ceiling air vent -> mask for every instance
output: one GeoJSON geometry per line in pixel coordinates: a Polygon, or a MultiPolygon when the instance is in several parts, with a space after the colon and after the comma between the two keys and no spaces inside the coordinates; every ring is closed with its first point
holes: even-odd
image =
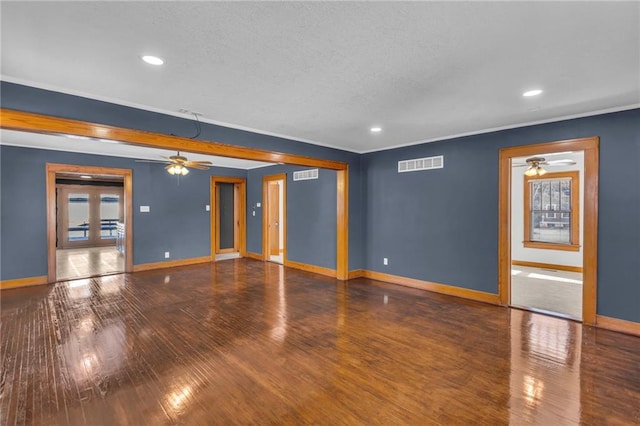
{"type": "Polygon", "coordinates": [[[398,173],[411,172],[424,170],[439,169],[444,167],[444,156],[435,156],[433,157],[429,157],[417,159],[403,160],[398,162],[398,173]]]}
{"type": "Polygon", "coordinates": [[[305,180],[318,179],[318,169],[308,169],[310,170],[297,171],[293,173],[293,180],[296,181],[305,180]]]}

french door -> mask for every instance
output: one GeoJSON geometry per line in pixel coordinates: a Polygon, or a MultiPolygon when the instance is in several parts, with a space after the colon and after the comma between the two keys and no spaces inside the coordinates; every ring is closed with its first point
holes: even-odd
{"type": "Polygon", "coordinates": [[[117,222],[124,222],[123,187],[94,186],[88,185],[57,185],[57,248],[73,248],[115,245],[117,234],[117,222]]]}

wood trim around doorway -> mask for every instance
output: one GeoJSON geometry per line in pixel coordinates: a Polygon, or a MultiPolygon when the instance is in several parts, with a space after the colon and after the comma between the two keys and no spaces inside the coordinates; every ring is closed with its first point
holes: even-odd
{"type": "Polygon", "coordinates": [[[210,242],[211,260],[215,260],[216,254],[218,251],[218,232],[217,228],[218,216],[218,202],[216,194],[216,185],[219,183],[231,183],[239,185],[239,196],[235,198],[235,189],[234,192],[234,209],[237,213],[239,222],[238,249],[239,253],[242,257],[246,256],[246,179],[242,178],[219,176],[211,176],[210,181],[210,206],[211,204],[210,215],[211,219],[210,224],[210,242]]]}
{"type": "Polygon", "coordinates": [[[132,225],[133,209],[132,186],[132,173],[131,169],[125,169],[78,165],[46,163],[46,194],[47,240],[48,263],[47,282],[51,283],[56,282],[56,178],[56,173],[75,173],[90,174],[115,175],[123,177],[124,187],[124,210],[125,232],[125,272],[133,272],[133,242],[132,225]]]}
{"type": "Polygon", "coordinates": [[[282,200],[283,209],[281,213],[283,219],[281,225],[283,228],[283,239],[282,243],[283,249],[283,264],[287,263],[287,177],[286,173],[282,173],[263,177],[262,194],[262,209],[263,213],[262,222],[262,259],[266,261],[270,259],[268,241],[268,214],[269,210],[268,191],[269,182],[282,180],[283,184],[283,202],[282,200]]]}
{"type": "Polygon", "coordinates": [[[499,245],[498,253],[499,271],[499,279],[498,292],[500,304],[507,306],[510,302],[510,270],[512,262],[511,257],[511,159],[515,157],[530,156],[545,152],[584,151],[584,191],[583,254],[583,323],[587,325],[596,325],[597,293],[597,231],[598,209],[598,181],[599,137],[594,137],[506,148],[500,150],[499,161],[499,245]]]}
{"type": "Polygon", "coordinates": [[[176,136],[111,126],[107,125],[6,109],[0,109],[0,128],[36,133],[83,136],[88,137],[87,143],[93,143],[92,139],[106,139],[134,145],[228,157],[329,169],[337,171],[337,221],[336,234],[337,240],[336,267],[337,279],[348,280],[348,196],[348,164],[344,162],[314,158],[300,155],[264,150],[203,140],[197,140],[176,136]]]}

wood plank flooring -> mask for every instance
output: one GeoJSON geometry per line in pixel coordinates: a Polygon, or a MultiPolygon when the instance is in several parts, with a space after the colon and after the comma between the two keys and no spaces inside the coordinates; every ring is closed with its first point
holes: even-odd
{"type": "Polygon", "coordinates": [[[542,424],[640,424],[640,338],[584,326],[575,322],[362,279],[341,283],[326,277],[253,260],[239,259],[223,262],[65,282],[38,288],[8,290],[1,293],[2,348],[0,391],[0,424],[88,424],[92,425],[191,424],[542,424]]]}

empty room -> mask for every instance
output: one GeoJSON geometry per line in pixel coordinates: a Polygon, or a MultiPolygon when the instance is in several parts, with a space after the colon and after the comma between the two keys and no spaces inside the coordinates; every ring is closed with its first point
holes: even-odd
{"type": "Polygon", "coordinates": [[[46,425],[238,424],[626,424],[640,422],[640,2],[0,2],[2,34],[0,97],[0,423],[46,425]]]}

